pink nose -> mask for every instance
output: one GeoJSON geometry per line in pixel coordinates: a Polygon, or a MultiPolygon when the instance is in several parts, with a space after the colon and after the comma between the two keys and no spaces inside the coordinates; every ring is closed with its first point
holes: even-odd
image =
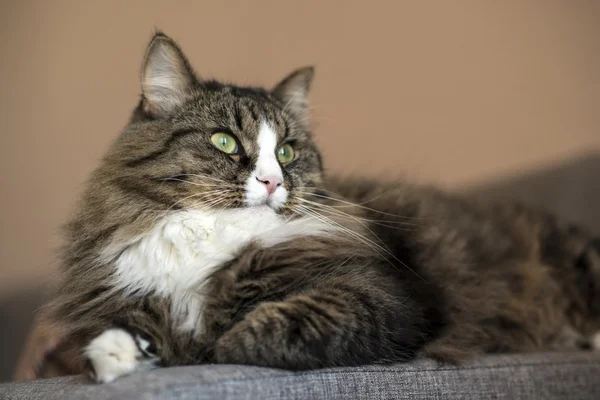
{"type": "Polygon", "coordinates": [[[266,177],[258,177],[256,178],[257,180],[265,185],[267,189],[268,194],[271,195],[278,187],[282,185],[282,179],[278,177],[272,176],[268,176],[266,177]]]}

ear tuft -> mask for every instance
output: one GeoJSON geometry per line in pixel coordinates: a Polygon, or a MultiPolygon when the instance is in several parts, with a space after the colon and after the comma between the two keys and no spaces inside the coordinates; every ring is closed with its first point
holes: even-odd
{"type": "Polygon", "coordinates": [[[196,79],[194,74],[184,54],[176,43],[162,32],[157,31],[150,42],[148,46],[142,67],[142,90],[144,111],[155,117],[165,117],[172,113],[174,109],[183,104],[188,97],[196,79]]]}
{"type": "Polygon", "coordinates": [[[290,110],[298,116],[302,118],[308,118],[309,106],[308,95],[314,74],[314,66],[308,66],[296,70],[290,74],[274,87],[272,94],[284,104],[284,108],[290,110]]]}

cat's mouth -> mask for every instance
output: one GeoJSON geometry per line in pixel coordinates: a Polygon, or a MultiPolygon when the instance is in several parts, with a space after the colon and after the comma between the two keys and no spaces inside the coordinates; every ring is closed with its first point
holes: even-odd
{"type": "Polygon", "coordinates": [[[262,187],[253,187],[253,185],[248,185],[248,189],[246,190],[245,201],[246,206],[251,207],[260,206],[264,207],[265,206],[269,207],[276,211],[282,208],[286,202],[288,197],[287,191],[284,187],[280,187],[270,193],[262,187]]]}

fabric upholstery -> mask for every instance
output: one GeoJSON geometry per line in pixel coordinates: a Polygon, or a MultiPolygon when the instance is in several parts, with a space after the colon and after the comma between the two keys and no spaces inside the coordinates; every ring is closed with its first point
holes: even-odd
{"type": "Polygon", "coordinates": [[[573,352],[486,356],[461,367],[443,365],[427,360],[389,366],[372,366],[296,372],[247,366],[219,365],[208,365],[162,369],[132,375],[108,384],[98,385],[89,382],[83,377],[71,377],[25,383],[0,385],[0,398],[17,400],[26,399],[62,400],[75,399],[232,399],[261,399],[265,400],[284,399],[413,399],[417,398],[438,399],[600,399],[600,352],[573,352]]]}

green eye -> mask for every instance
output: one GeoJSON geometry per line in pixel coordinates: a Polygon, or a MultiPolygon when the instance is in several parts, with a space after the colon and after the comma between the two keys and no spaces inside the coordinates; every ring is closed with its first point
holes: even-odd
{"type": "Polygon", "coordinates": [[[232,135],[223,132],[215,133],[210,137],[211,141],[216,148],[227,154],[234,155],[238,153],[238,145],[235,139],[232,135]]]}
{"type": "Polygon", "coordinates": [[[277,151],[277,157],[279,161],[281,164],[285,164],[289,163],[294,160],[295,156],[295,154],[293,148],[290,144],[284,144],[284,145],[278,148],[277,151]]]}

